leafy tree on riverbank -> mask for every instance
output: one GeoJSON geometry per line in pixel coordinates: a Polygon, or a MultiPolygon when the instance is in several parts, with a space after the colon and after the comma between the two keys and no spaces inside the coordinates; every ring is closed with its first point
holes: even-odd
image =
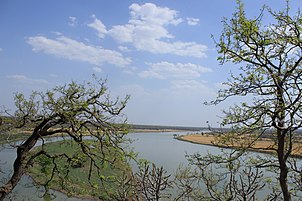
{"type": "Polygon", "coordinates": [[[212,157],[212,162],[219,162],[227,164],[239,157],[260,138],[265,134],[269,134],[274,141],[274,145],[266,148],[276,154],[276,157],[258,159],[253,161],[253,165],[258,168],[267,167],[276,173],[280,189],[273,192],[277,197],[280,193],[284,200],[288,201],[300,191],[301,183],[301,167],[291,157],[294,151],[293,142],[300,137],[295,133],[302,125],[302,107],[301,103],[302,91],[302,18],[300,10],[293,15],[287,0],[285,10],[275,11],[265,6],[258,17],[249,19],[245,14],[243,3],[238,1],[238,7],[231,19],[225,19],[223,22],[224,27],[220,39],[215,42],[220,55],[218,60],[221,64],[232,63],[240,66],[240,72],[232,74],[225,84],[226,88],[219,91],[217,99],[210,104],[217,104],[233,97],[246,97],[249,101],[243,102],[230,108],[225,114],[223,125],[232,127],[235,131],[231,133],[225,133],[220,137],[220,142],[231,147],[236,143],[243,146],[235,152],[226,161],[226,157],[212,157]],[[265,24],[264,15],[266,19],[273,20],[273,23],[265,24]]]}
{"type": "MultiPolygon", "coordinates": [[[[33,164],[33,162],[39,159],[50,163],[52,167],[50,181],[54,175],[60,172],[56,163],[57,159],[64,160],[66,164],[64,172],[68,175],[68,170],[79,158],[74,155],[74,157],[66,154],[50,154],[44,148],[45,138],[48,137],[62,135],[67,136],[78,145],[80,153],[89,161],[86,169],[88,172],[88,179],[90,180],[92,172],[97,173],[100,180],[104,177],[101,171],[103,164],[109,164],[114,165],[115,161],[119,158],[127,156],[125,149],[125,137],[126,130],[125,121],[121,113],[130,97],[127,96],[122,100],[117,99],[112,101],[109,96],[105,85],[105,81],[95,78],[94,83],[86,82],[88,83],[79,84],[72,82],[63,86],[56,87],[46,92],[34,92],[27,98],[21,93],[16,93],[15,100],[16,111],[9,119],[9,124],[3,120],[2,125],[18,128],[32,132],[23,143],[17,146],[17,156],[14,162],[12,175],[0,189],[0,200],[3,200],[14,188],[18,183],[22,176],[33,164]],[[30,154],[30,152],[37,143],[40,139],[42,142],[42,148],[37,152],[30,154]],[[93,146],[90,141],[85,140],[85,136],[92,136],[94,141],[93,146]],[[110,151],[110,158],[106,153],[110,151]]],[[[65,179],[62,175],[60,179],[65,179]]]]}

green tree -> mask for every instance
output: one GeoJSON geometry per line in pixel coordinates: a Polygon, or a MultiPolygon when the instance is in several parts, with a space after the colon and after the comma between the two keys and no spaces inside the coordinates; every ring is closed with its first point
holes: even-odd
{"type": "Polygon", "coordinates": [[[13,165],[13,173],[6,183],[0,189],[0,200],[3,200],[14,188],[18,183],[21,177],[36,160],[39,157],[44,157],[43,160],[53,164],[52,174],[56,172],[57,165],[55,163],[55,158],[59,157],[66,160],[66,165],[77,159],[71,157],[66,154],[54,155],[49,155],[44,147],[44,140],[46,137],[62,135],[70,137],[80,148],[82,154],[90,161],[87,169],[90,180],[92,170],[96,171],[102,179],[102,172],[100,172],[102,164],[114,164],[116,158],[126,154],[124,149],[125,136],[126,132],[125,119],[122,115],[122,111],[126,105],[129,98],[127,95],[122,101],[118,98],[112,101],[107,92],[106,82],[95,77],[94,82],[86,82],[82,84],[78,84],[74,82],[61,86],[56,87],[46,92],[34,92],[27,98],[21,93],[16,93],[15,98],[16,112],[9,118],[4,118],[2,124],[7,125],[5,119],[9,120],[9,126],[32,132],[24,142],[17,146],[17,156],[13,165]],[[37,152],[30,154],[30,152],[39,140],[42,140],[42,148],[37,152]],[[85,136],[90,136],[95,142],[92,148],[91,141],[85,140],[85,136]],[[110,154],[111,158],[107,157],[108,151],[114,152],[110,154]]]}
{"type": "Polygon", "coordinates": [[[223,19],[224,28],[219,40],[215,40],[219,55],[218,61],[222,64],[229,63],[236,64],[233,66],[240,66],[238,73],[233,73],[225,84],[226,88],[219,91],[217,99],[211,102],[211,104],[217,104],[226,100],[232,97],[244,97],[251,100],[235,105],[228,110],[224,111],[225,116],[222,124],[233,128],[234,132],[223,134],[221,138],[225,145],[229,143],[230,147],[235,142],[241,146],[230,160],[240,156],[260,138],[268,134],[274,141],[276,145],[266,148],[275,153],[277,156],[270,159],[253,160],[255,167],[268,167],[276,171],[278,180],[284,200],[291,200],[291,198],[299,188],[295,183],[301,185],[301,181],[297,183],[301,170],[291,157],[293,153],[293,144],[299,136],[297,133],[298,129],[302,127],[302,106],[301,102],[302,92],[302,68],[301,64],[302,58],[302,19],[300,10],[292,14],[289,1],[286,1],[286,8],[280,11],[275,11],[265,5],[262,9],[260,15],[254,18],[248,18],[245,12],[243,2],[237,1],[237,7],[236,11],[230,19],[223,19]],[[264,23],[267,19],[272,22],[268,24],[264,23]]]}

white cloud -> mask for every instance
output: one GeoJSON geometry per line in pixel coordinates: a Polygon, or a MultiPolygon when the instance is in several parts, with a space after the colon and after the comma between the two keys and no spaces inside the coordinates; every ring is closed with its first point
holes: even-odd
{"type": "Polygon", "coordinates": [[[93,67],[93,70],[98,73],[102,73],[104,71],[99,67],[93,67]]]}
{"type": "Polygon", "coordinates": [[[216,95],[216,91],[211,88],[212,87],[207,86],[206,82],[204,81],[199,81],[191,79],[186,79],[182,80],[175,80],[171,81],[171,89],[169,89],[172,93],[181,95],[182,96],[186,96],[187,93],[189,95],[187,96],[192,96],[193,94],[197,95],[197,93],[200,97],[200,98],[204,95],[210,96],[213,97],[216,95]]]}
{"type": "Polygon", "coordinates": [[[86,62],[96,65],[100,65],[106,63],[112,64],[118,66],[125,66],[131,63],[131,58],[124,58],[122,54],[116,51],[105,49],[99,46],[91,46],[77,41],[64,36],[60,36],[55,39],[50,39],[43,36],[34,36],[27,39],[28,44],[29,44],[33,47],[32,50],[36,52],[41,52],[63,58],[71,60],[86,62]]]}
{"type": "Polygon", "coordinates": [[[57,31],[53,31],[52,33],[57,36],[63,36],[63,34],[62,33],[57,31]]]}
{"type": "Polygon", "coordinates": [[[197,18],[188,18],[190,17],[186,18],[188,25],[193,26],[198,25],[199,21],[199,19],[197,18]]]}
{"type": "Polygon", "coordinates": [[[136,41],[135,45],[138,50],[142,50],[147,51],[154,53],[165,54],[172,54],[180,56],[182,56],[201,57],[205,57],[206,46],[201,45],[194,42],[176,42],[170,43],[154,39],[150,39],[148,40],[144,40],[136,41]]]}
{"type": "Polygon", "coordinates": [[[173,78],[183,78],[181,79],[195,78],[199,77],[203,73],[211,72],[213,71],[209,68],[203,67],[202,66],[190,63],[172,63],[164,61],[163,62],[155,63],[148,63],[149,67],[151,68],[146,71],[142,71],[139,75],[139,76],[144,77],[151,77],[160,79],[164,79],[172,77],[173,78]]]}
{"type": "Polygon", "coordinates": [[[41,79],[36,79],[30,78],[24,75],[20,75],[16,74],[15,75],[11,75],[5,76],[8,78],[14,80],[23,84],[29,84],[33,85],[40,84],[50,84],[47,80],[41,79]]]}
{"type": "Polygon", "coordinates": [[[204,89],[208,89],[208,87],[203,83],[199,82],[195,80],[175,80],[171,82],[172,84],[174,89],[186,89],[184,90],[191,89],[197,89],[201,90],[204,89]]]}
{"type": "Polygon", "coordinates": [[[133,66],[132,66],[128,66],[127,68],[123,68],[123,72],[127,74],[136,75],[138,74],[136,73],[137,67],[133,66]]]}
{"type": "Polygon", "coordinates": [[[106,27],[100,20],[95,17],[95,15],[92,15],[93,19],[94,17],[94,22],[91,23],[87,25],[89,27],[95,29],[98,33],[98,37],[100,38],[104,38],[106,33],[107,33],[106,27]]]}
{"type": "MultiPolygon", "coordinates": [[[[133,4],[129,7],[130,11],[130,19],[127,24],[123,25],[118,25],[111,27],[113,28],[107,31],[109,35],[120,43],[131,43],[137,50],[146,51],[153,53],[160,54],[172,54],[182,56],[205,57],[206,55],[207,46],[193,42],[185,42],[179,41],[169,42],[165,39],[172,39],[176,38],[166,29],[170,25],[177,25],[183,21],[182,19],[177,17],[178,13],[174,10],[172,10],[166,7],[159,7],[151,3],[147,3],[142,5],[133,4]]],[[[103,32],[99,31],[100,35],[103,32]]]]}
{"type": "Polygon", "coordinates": [[[68,25],[72,27],[76,26],[78,24],[77,19],[76,17],[70,16],[69,19],[68,25]]]}
{"type": "Polygon", "coordinates": [[[136,84],[132,84],[128,85],[120,86],[120,89],[113,95],[120,96],[124,96],[128,94],[129,94],[133,97],[137,97],[139,98],[144,97],[148,95],[152,95],[150,93],[146,91],[146,90],[142,85],[136,84]]]}
{"type": "Polygon", "coordinates": [[[126,46],[118,46],[118,49],[121,51],[126,52],[130,52],[131,50],[126,46]]]}
{"type": "Polygon", "coordinates": [[[177,11],[169,9],[170,8],[164,7],[159,7],[152,3],[147,3],[143,5],[139,5],[135,3],[128,8],[130,9],[131,21],[135,23],[133,24],[138,24],[144,22],[152,24],[158,24],[162,25],[167,24],[171,24],[176,25],[182,22],[182,18],[177,18],[177,11]]]}
{"type": "Polygon", "coordinates": [[[125,25],[119,25],[113,26],[113,28],[112,29],[108,31],[108,34],[116,40],[121,43],[133,43],[134,29],[135,28],[131,25],[127,24],[125,25]]]}

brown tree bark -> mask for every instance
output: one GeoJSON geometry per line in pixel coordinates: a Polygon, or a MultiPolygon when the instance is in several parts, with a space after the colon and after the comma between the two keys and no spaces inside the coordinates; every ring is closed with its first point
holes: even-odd
{"type": "Polygon", "coordinates": [[[279,178],[279,182],[282,192],[284,201],[289,201],[291,200],[291,196],[289,191],[288,188],[287,182],[288,168],[286,164],[286,160],[284,151],[285,149],[285,132],[284,134],[281,130],[277,130],[278,144],[278,151],[277,149],[278,158],[280,169],[279,178]]]}
{"type": "Polygon", "coordinates": [[[4,199],[14,188],[18,183],[23,175],[24,175],[26,163],[26,158],[28,155],[30,150],[34,147],[36,143],[39,138],[39,136],[35,131],[34,134],[30,137],[22,144],[17,148],[17,156],[14,162],[13,167],[13,174],[10,179],[6,184],[1,187],[0,192],[0,201],[4,200],[4,199]]]}

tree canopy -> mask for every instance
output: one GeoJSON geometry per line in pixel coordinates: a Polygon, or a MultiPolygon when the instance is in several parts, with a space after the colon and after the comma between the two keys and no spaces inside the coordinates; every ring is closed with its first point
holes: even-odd
{"type": "Polygon", "coordinates": [[[222,65],[226,63],[233,63],[235,67],[239,66],[239,73],[233,73],[225,84],[227,87],[219,91],[217,99],[211,102],[211,104],[217,104],[232,97],[246,97],[247,100],[224,111],[223,125],[233,128],[233,132],[228,134],[224,133],[221,137],[224,143],[231,145],[235,141],[241,143],[241,147],[230,159],[240,156],[260,138],[269,136],[273,141],[275,145],[265,148],[276,154],[277,159],[260,159],[254,161],[255,167],[269,167],[276,171],[283,198],[285,200],[291,200],[291,198],[299,188],[296,184],[300,177],[300,168],[291,158],[293,151],[293,143],[301,137],[297,134],[298,129],[302,127],[302,106],[301,102],[302,92],[302,67],[301,63],[302,59],[302,18],[299,9],[294,15],[287,0],[285,8],[280,11],[275,11],[264,5],[258,17],[250,18],[247,17],[243,3],[237,0],[237,7],[236,11],[231,18],[223,20],[223,30],[219,39],[215,41],[219,55],[218,60],[222,65]],[[264,19],[268,19],[273,23],[266,24],[264,19]]]}
{"type": "MultiPolygon", "coordinates": [[[[17,184],[22,176],[33,164],[38,157],[45,157],[51,159],[53,166],[52,174],[58,173],[58,171],[55,158],[60,158],[65,160],[66,164],[71,164],[76,158],[76,156],[72,157],[66,154],[54,155],[49,154],[45,148],[44,141],[47,137],[54,136],[59,136],[68,137],[77,144],[81,152],[89,161],[89,166],[87,169],[90,173],[89,180],[91,176],[91,172],[95,171],[101,179],[102,175],[101,169],[103,164],[114,164],[118,158],[127,156],[125,149],[125,136],[127,128],[125,124],[125,117],[123,117],[122,112],[130,96],[127,96],[123,99],[118,99],[112,100],[107,92],[106,81],[95,78],[93,82],[85,82],[81,84],[74,82],[61,86],[59,86],[45,92],[33,92],[27,99],[23,93],[15,94],[15,103],[16,109],[15,113],[3,119],[2,125],[20,129],[31,132],[27,139],[17,146],[17,156],[14,162],[12,175],[0,189],[0,200],[3,200],[13,189],[17,184]],[[42,149],[32,155],[30,152],[40,139],[42,142],[42,149]],[[87,135],[92,139],[87,141],[87,135]],[[108,151],[112,152],[108,158],[108,151]],[[92,140],[96,143],[91,144],[92,140]]],[[[66,168],[71,167],[67,165],[66,168]]]]}

